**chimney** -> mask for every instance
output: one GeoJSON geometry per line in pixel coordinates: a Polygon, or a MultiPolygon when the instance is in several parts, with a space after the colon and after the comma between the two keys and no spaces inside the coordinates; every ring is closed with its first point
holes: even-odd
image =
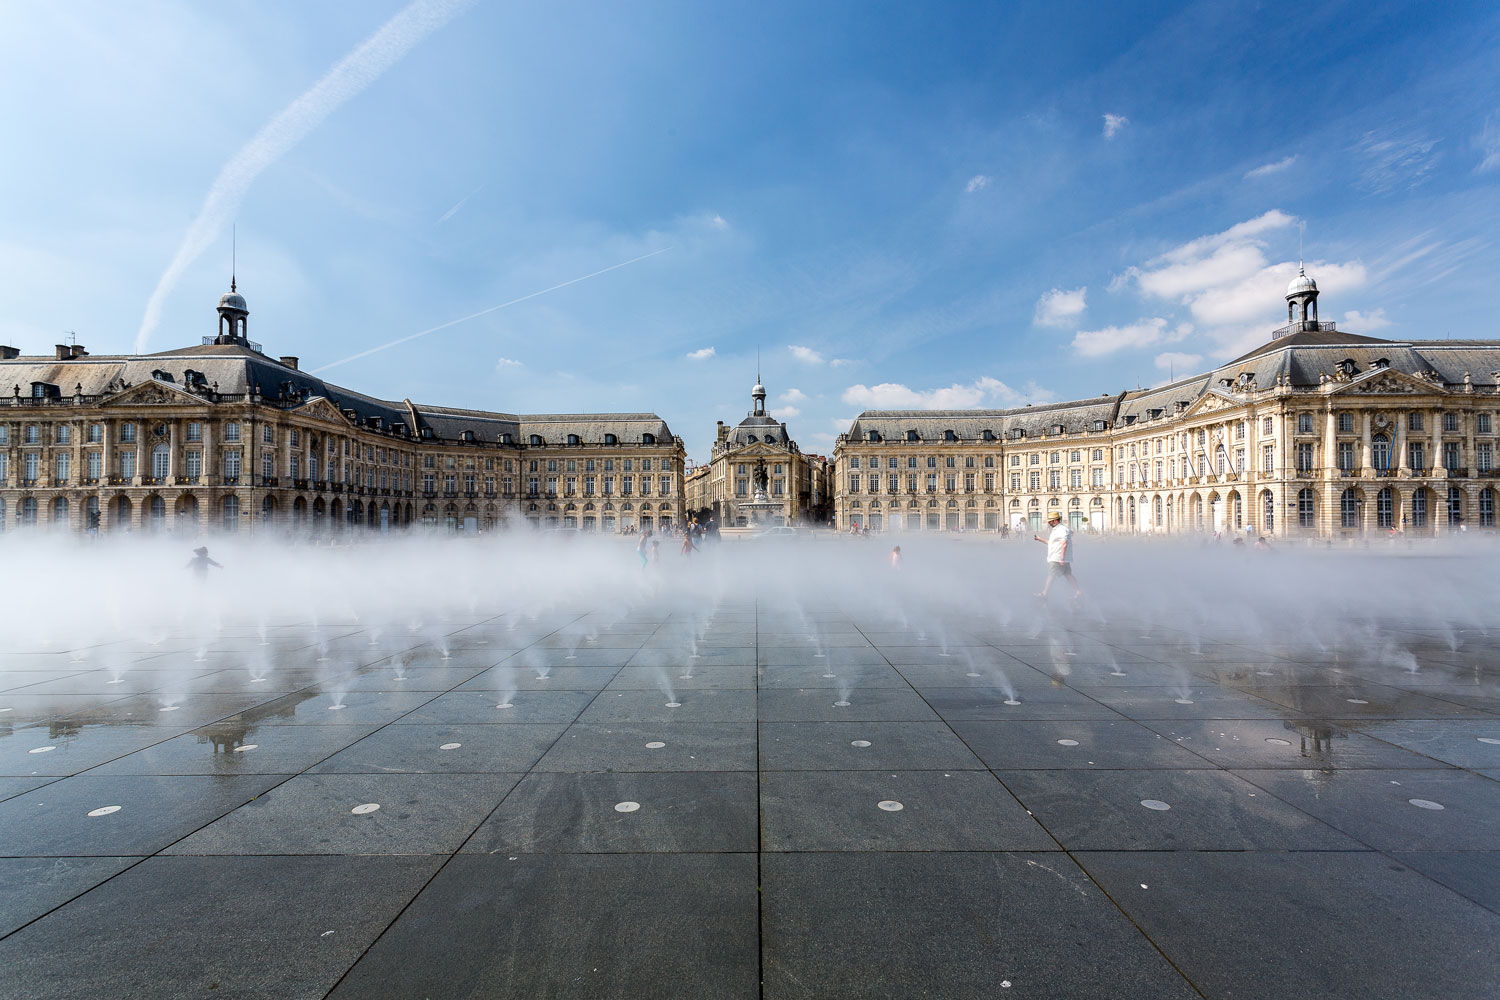
{"type": "Polygon", "coordinates": [[[11,346],[0,346],[0,360],[12,360],[18,358],[20,354],[19,349],[11,346]]]}
{"type": "Polygon", "coordinates": [[[299,361],[299,357],[295,356],[281,356],[279,360],[281,364],[294,370],[298,370],[299,361]]]}
{"type": "Polygon", "coordinates": [[[59,361],[68,360],[72,357],[70,345],[59,344],[55,346],[55,359],[59,361]]]}
{"type": "Polygon", "coordinates": [[[82,345],[78,345],[71,345],[70,356],[75,359],[88,356],[88,353],[82,345]]]}

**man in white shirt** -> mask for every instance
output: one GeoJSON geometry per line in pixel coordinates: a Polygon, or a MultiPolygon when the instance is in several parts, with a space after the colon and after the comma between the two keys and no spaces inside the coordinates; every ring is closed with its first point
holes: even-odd
{"type": "Polygon", "coordinates": [[[1048,574],[1042,590],[1037,596],[1046,599],[1054,578],[1064,577],[1073,588],[1075,599],[1081,596],[1081,589],[1073,575],[1071,564],[1073,553],[1072,530],[1062,523],[1062,513],[1054,511],[1049,516],[1048,523],[1051,530],[1047,539],[1035,534],[1034,539],[1047,545],[1048,574]]]}

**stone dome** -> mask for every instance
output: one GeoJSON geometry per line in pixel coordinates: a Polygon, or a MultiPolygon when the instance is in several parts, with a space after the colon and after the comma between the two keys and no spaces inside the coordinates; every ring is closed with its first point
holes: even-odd
{"type": "Polygon", "coordinates": [[[1304,270],[1299,266],[1299,273],[1289,284],[1287,288],[1286,297],[1290,298],[1308,292],[1316,292],[1318,289],[1315,281],[1306,275],[1304,270]]]}
{"type": "Polygon", "coordinates": [[[229,309],[243,311],[248,311],[245,298],[236,292],[231,292],[223,295],[220,300],[218,308],[223,309],[229,309]]]}

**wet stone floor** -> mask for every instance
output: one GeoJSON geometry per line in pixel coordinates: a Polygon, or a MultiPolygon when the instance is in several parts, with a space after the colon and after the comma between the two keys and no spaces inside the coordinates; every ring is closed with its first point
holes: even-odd
{"type": "Polygon", "coordinates": [[[73,649],[66,644],[3,652],[0,692],[0,997],[1060,997],[1500,997],[1500,654],[1484,634],[1391,620],[1365,649],[1401,647],[1399,660],[1164,620],[1007,627],[972,618],[927,630],[834,610],[722,603],[710,617],[613,620],[593,611],[457,616],[422,634],[287,621],[224,631],[206,646],[174,635],[73,649]]]}

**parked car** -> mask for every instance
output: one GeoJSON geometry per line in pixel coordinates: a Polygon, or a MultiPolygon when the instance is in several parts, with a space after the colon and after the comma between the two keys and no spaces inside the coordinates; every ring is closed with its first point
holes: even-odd
{"type": "Polygon", "coordinates": [[[750,536],[754,539],[785,539],[798,537],[799,533],[797,527],[786,525],[768,527],[750,536]]]}

